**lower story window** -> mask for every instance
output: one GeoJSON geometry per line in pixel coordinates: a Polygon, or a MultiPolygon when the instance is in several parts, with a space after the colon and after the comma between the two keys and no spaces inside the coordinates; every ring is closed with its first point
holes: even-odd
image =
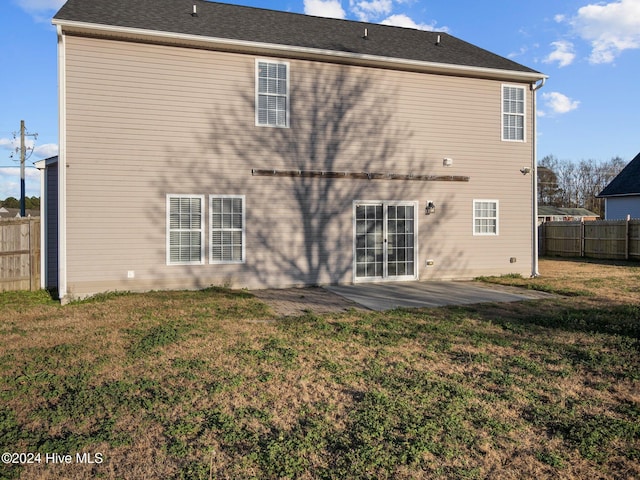
{"type": "Polygon", "coordinates": [[[203,215],[204,197],[192,195],[167,195],[167,264],[204,264],[204,241],[204,219],[203,215]]]}
{"type": "Polygon", "coordinates": [[[474,235],[498,235],[498,200],[474,200],[473,205],[473,231],[474,235]]]}
{"type": "Polygon", "coordinates": [[[210,204],[211,227],[210,234],[210,263],[243,263],[245,259],[245,219],[244,196],[218,196],[210,195],[210,204]]]}

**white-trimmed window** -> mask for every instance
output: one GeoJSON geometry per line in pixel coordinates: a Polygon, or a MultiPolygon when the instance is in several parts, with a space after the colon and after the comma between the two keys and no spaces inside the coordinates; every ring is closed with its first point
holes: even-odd
{"type": "Polygon", "coordinates": [[[210,211],[210,263],[243,263],[245,259],[245,196],[212,195],[209,197],[210,211]]]}
{"type": "Polygon", "coordinates": [[[473,235],[498,235],[498,228],[499,202],[496,200],[473,200],[473,235]]]}
{"type": "Polygon", "coordinates": [[[525,141],[525,87],[504,85],[502,87],[502,139],[505,141],[525,141]]]}
{"type": "Polygon", "coordinates": [[[167,195],[167,264],[204,264],[204,195],[167,195]]]}
{"type": "Polygon", "coordinates": [[[277,62],[265,60],[256,60],[256,125],[262,126],[289,127],[289,64],[285,62],[277,62]]]}

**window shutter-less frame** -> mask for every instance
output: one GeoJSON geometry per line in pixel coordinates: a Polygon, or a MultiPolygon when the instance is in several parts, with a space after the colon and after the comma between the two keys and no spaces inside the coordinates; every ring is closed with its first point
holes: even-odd
{"type": "Polygon", "coordinates": [[[502,85],[502,140],[507,141],[525,141],[525,87],[502,85]]]}
{"type": "Polygon", "coordinates": [[[499,234],[499,226],[498,222],[499,218],[499,202],[496,200],[473,200],[473,235],[491,235],[495,236],[499,234]]]}
{"type": "Polygon", "coordinates": [[[275,62],[264,60],[256,60],[256,125],[260,126],[289,127],[289,64],[285,62],[275,62]]]}
{"type": "Polygon", "coordinates": [[[210,195],[209,199],[210,209],[210,263],[214,264],[225,263],[244,263],[245,259],[245,196],[210,195]]]}
{"type": "Polygon", "coordinates": [[[171,265],[198,264],[204,263],[204,196],[190,195],[167,195],[167,264],[171,265]]]}

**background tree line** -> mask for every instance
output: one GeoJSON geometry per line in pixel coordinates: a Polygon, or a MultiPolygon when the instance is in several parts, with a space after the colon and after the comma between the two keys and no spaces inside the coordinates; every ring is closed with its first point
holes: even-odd
{"type": "Polygon", "coordinates": [[[610,161],[599,162],[592,160],[583,160],[577,163],[566,160],[560,160],[552,155],[547,155],[538,163],[538,204],[560,207],[577,208],[585,208],[604,217],[604,200],[596,197],[625,166],[627,162],[618,157],[613,157],[610,161]]]}
{"type": "MultiPolygon", "coordinates": [[[[35,196],[29,197],[25,195],[25,209],[40,209],[40,198],[35,196]]],[[[13,197],[8,197],[4,200],[0,200],[0,207],[11,208],[20,208],[20,200],[13,197]]]]}

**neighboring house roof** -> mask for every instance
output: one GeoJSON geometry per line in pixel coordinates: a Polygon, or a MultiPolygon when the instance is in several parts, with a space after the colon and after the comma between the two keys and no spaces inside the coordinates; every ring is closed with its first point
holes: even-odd
{"type": "Polygon", "coordinates": [[[598,197],[628,196],[633,195],[640,195],[640,152],[597,196],[598,197]]]}
{"type": "Polygon", "coordinates": [[[588,210],[584,208],[569,208],[542,205],[538,207],[538,216],[555,216],[578,217],[598,217],[600,216],[596,213],[588,210]]]}
{"type": "Polygon", "coordinates": [[[400,59],[405,62],[427,63],[431,65],[453,65],[472,70],[483,69],[495,72],[515,72],[530,81],[546,78],[543,74],[445,33],[428,31],[304,15],[292,13],[197,0],[69,0],[53,18],[53,23],[76,29],[87,27],[132,34],[164,32],[173,36],[204,39],[224,39],[230,46],[238,43],[268,46],[285,46],[287,52],[331,54],[353,59],[400,59]],[[197,16],[192,16],[193,8],[197,9],[197,16]]]}
{"type": "Polygon", "coordinates": [[[58,162],[58,155],[54,155],[56,156],[48,157],[48,158],[33,162],[35,167],[40,170],[44,170],[47,166],[55,164],[58,162]]]}
{"type": "MultiPolygon", "coordinates": [[[[20,208],[14,208],[0,207],[0,219],[20,218],[20,208]]],[[[40,211],[36,209],[26,209],[25,212],[26,217],[40,217],[40,211]]]]}

